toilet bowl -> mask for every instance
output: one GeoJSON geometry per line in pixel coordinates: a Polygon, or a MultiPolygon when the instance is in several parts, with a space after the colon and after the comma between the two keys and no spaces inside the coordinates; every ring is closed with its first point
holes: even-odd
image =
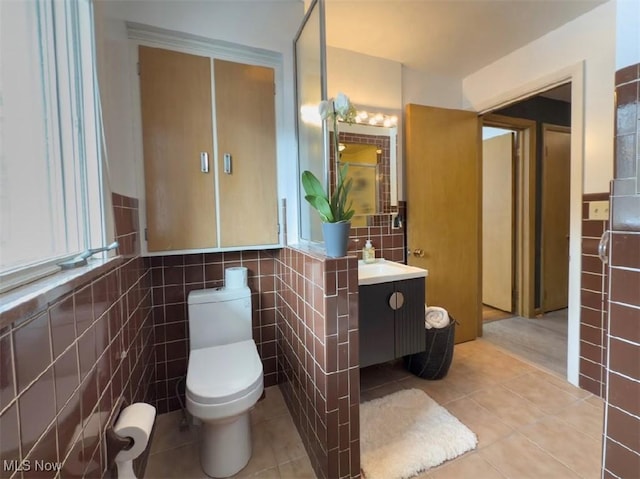
{"type": "Polygon", "coordinates": [[[192,291],[188,298],[190,337],[190,351],[186,384],[186,407],[191,414],[202,422],[202,430],[200,450],[200,461],[204,472],[211,477],[221,478],[232,476],[245,467],[251,456],[251,431],[249,412],[263,393],[263,368],[255,343],[252,338],[251,317],[251,292],[247,286],[240,288],[226,289],[222,288],[192,291]]]}

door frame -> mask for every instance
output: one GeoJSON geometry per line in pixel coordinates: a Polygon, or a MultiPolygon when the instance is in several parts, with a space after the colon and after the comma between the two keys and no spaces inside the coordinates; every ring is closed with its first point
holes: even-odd
{"type": "Polygon", "coordinates": [[[525,317],[535,317],[535,232],[536,178],[536,146],[537,138],[536,121],[489,113],[481,116],[482,126],[497,127],[516,131],[518,135],[518,156],[515,166],[515,218],[515,280],[514,285],[516,292],[514,304],[514,314],[525,317]]]}
{"type": "Polygon", "coordinates": [[[585,61],[583,60],[574,64],[521,84],[485,102],[478,103],[474,108],[480,115],[489,113],[525,98],[530,97],[564,83],[571,82],[571,122],[572,126],[571,149],[570,219],[570,242],[568,326],[567,363],[567,380],[574,385],[579,386],[580,322],[580,307],[581,257],[582,209],[585,127],[585,61]]]}

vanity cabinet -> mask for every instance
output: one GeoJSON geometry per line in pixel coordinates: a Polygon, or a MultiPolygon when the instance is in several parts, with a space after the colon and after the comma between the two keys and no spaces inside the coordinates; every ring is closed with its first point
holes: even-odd
{"type": "Polygon", "coordinates": [[[276,162],[275,81],[273,68],[240,63],[146,46],[139,46],[139,68],[145,186],[147,250],[153,252],[279,245],[276,162]]]}
{"type": "Polygon", "coordinates": [[[359,332],[360,368],[392,360],[406,355],[424,351],[425,347],[424,319],[425,289],[425,278],[404,280],[367,285],[360,285],[359,290],[359,332]]]}

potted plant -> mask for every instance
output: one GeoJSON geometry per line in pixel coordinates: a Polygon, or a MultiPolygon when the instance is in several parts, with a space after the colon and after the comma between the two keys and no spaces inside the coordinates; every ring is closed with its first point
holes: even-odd
{"type": "Polygon", "coordinates": [[[323,223],[322,227],[327,257],[340,257],[346,255],[351,224],[350,220],[354,213],[351,202],[348,198],[352,185],[352,179],[346,179],[348,165],[338,166],[340,156],[339,147],[339,141],[338,120],[351,124],[354,120],[356,112],[348,97],[340,92],[336,98],[320,102],[319,111],[322,120],[333,120],[333,145],[336,164],[336,184],[332,194],[326,193],[323,186],[313,173],[307,170],[302,173],[302,184],[305,191],[305,198],[318,212],[323,223]]]}

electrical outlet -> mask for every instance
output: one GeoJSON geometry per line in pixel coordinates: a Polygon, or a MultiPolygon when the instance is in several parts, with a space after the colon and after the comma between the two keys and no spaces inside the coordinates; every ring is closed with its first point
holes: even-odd
{"type": "Polygon", "coordinates": [[[609,200],[604,200],[602,201],[593,201],[589,202],[589,213],[588,220],[609,220],[609,200]]]}

